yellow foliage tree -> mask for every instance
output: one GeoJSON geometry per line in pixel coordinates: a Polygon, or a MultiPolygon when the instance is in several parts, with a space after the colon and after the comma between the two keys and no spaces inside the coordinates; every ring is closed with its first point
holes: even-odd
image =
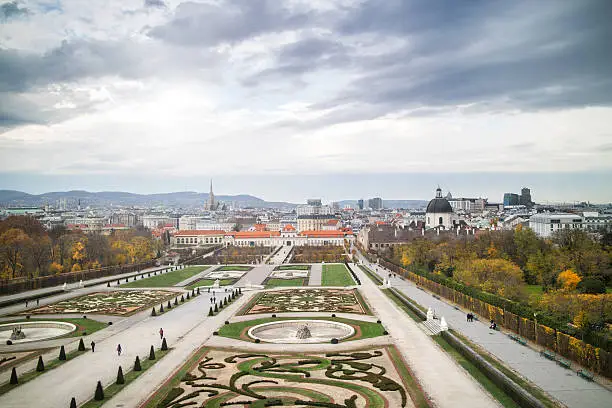
{"type": "Polygon", "coordinates": [[[78,272],[82,270],[82,269],[78,263],[76,263],[72,266],[71,271],[74,272],[78,272]]]}
{"type": "Polygon", "coordinates": [[[56,262],[52,262],[49,268],[49,269],[52,274],[58,274],[63,272],[63,266],[60,264],[56,262]]]}
{"type": "Polygon", "coordinates": [[[85,259],[86,255],[85,246],[81,241],[78,241],[73,244],[72,249],[72,258],[78,265],[79,263],[79,268],[85,259]]]}
{"type": "Polygon", "coordinates": [[[513,299],[521,298],[524,294],[524,285],[523,274],[519,267],[512,262],[502,259],[479,259],[460,262],[454,272],[454,278],[468,285],[478,287],[479,289],[505,297],[513,299]]]}
{"type": "Polygon", "coordinates": [[[580,276],[570,269],[569,269],[560,273],[557,278],[557,282],[561,287],[562,290],[569,292],[575,290],[578,284],[581,280],[580,276]]]}

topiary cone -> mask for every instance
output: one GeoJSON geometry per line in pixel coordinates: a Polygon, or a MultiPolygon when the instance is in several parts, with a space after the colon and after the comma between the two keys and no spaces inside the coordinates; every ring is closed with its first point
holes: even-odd
{"type": "Polygon", "coordinates": [[[159,311],[161,312],[159,313],[163,313],[164,311],[163,304],[161,304],[160,307],[159,311]]]}
{"type": "Polygon", "coordinates": [[[218,308],[217,303],[215,303],[214,312],[214,313],[218,313],[219,309],[218,308]]]}
{"type": "Polygon", "coordinates": [[[153,345],[151,345],[150,349],[149,360],[155,360],[155,354],[153,345]]]}
{"type": "Polygon", "coordinates": [[[179,297],[175,298],[174,302],[174,306],[178,306],[178,298],[179,297]]]}
{"type": "Polygon", "coordinates": [[[136,356],[136,357],[133,370],[136,371],[142,371],[141,365],[140,362],[139,356],[136,356]]]}
{"type": "Polygon", "coordinates": [[[162,341],[161,349],[162,351],[166,351],[168,350],[167,341],[166,343],[166,338],[164,337],[162,341]]]}
{"type": "Polygon", "coordinates": [[[78,349],[78,351],[84,351],[86,350],[85,347],[82,337],[79,342],[78,349]]]}
{"type": "Polygon", "coordinates": [[[167,304],[167,309],[171,309],[172,307],[170,301],[168,301],[167,304]]]}
{"type": "Polygon", "coordinates": [[[104,391],[100,380],[99,382],[98,380],[97,384],[94,397],[94,400],[99,401],[103,400],[104,398],[104,391]]]}
{"type": "Polygon", "coordinates": [[[70,408],[77,408],[77,405],[75,397],[72,397],[70,404],[70,408]]]}
{"type": "Polygon", "coordinates": [[[110,282],[108,282],[107,285],[107,287],[111,288],[110,287],[110,282]]]}
{"type": "Polygon", "coordinates": [[[152,309],[151,317],[152,316],[157,316],[157,314],[154,306],[152,309]]]}
{"type": "Polygon", "coordinates": [[[191,295],[194,296],[195,296],[195,289],[192,289],[191,295]]]}
{"type": "Polygon", "coordinates": [[[198,287],[197,290],[196,294],[197,292],[197,295],[200,295],[200,287],[198,287]]]}
{"type": "Polygon", "coordinates": [[[208,316],[212,316],[214,315],[213,313],[213,309],[211,306],[209,310],[208,316]]]}
{"type": "Polygon", "coordinates": [[[184,302],[185,300],[183,295],[181,295],[181,302],[184,302]]]}
{"type": "Polygon", "coordinates": [[[119,366],[117,375],[116,384],[124,384],[125,382],[124,376],[123,373],[122,368],[123,367],[119,366]]]}
{"type": "Polygon", "coordinates": [[[18,384],[18,379],[15,366],[14,368],[13,366],[9,383],[12,385],[14,385],[18,384]]]}
{"type": "Polygon", "coordinates": [[[188,301],[190,298],[190,294],[188,291],[186,298],[188,301]]]}
{"type": "Polygon", "coordinates": [[[65,349],[63,345],[62,345],[60,349],[59,358],[57,358],[61,361],[65,361],[66,359],[65,349]]]}

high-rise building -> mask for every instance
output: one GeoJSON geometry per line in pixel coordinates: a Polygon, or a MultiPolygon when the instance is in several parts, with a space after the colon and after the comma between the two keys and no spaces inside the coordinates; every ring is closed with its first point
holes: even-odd
{"type": "Polygon", "coordinates": [[[363,199],[359,199],[357,202],[357,206],[359,210],[363,210],[364,208],[364,201],[363,199]]]}
{"type": "Polygon", "coordinates": [[[381,210],[383,207],[383,202],[382,198],[376,197],[368,200],[368,206],[373,210],[381,210]]]}
{"type": "Polygon", "coordinates": [[[523,187],[521,190],[521,194],[519,198],[519,203],[520,205],[524,205],[529,207],[533,205],[531,197],[530,190],[529,188],[523,187]]]}
{"type": "Polygon", "coordinates": [[[514,193],[505,193],[503,197],[503,205],[506,206],[514,206],[519,205],[519,195],[514,193]]]}

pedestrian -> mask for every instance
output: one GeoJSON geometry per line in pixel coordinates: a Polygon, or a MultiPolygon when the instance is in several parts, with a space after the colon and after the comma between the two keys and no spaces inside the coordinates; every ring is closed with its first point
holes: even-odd
{"type": "Polygon", "coordinates": [[[28,305],[28,300],[26,300],[25,302],[25,306],[27,309],[28,305]]]}
{"type": "Polygon", "coordinates": [[[467,313],[466,317],[466,321],[469,322],[470,322],[470,316],[471,318],[470,313],[467,313]]]}
{"type": "Polygon", "coordinates": [[[92,353],[95,352],[95,345],[96,345],[94,341],[93,341],[90,343],[91,347],[92,353]]]}
{"type": "Polygon", "coordinates": [[[118,356],[121,356],[122,349],[121,344],[118,344],[117,348],[118,356]]]}
{"type": "Polygon", "coordinates": [[[36,299],[36,306],[39,306],[39,299],[36,299]]]}
{"type": "Polygon", "coordinates": [[[164,333],[163,328],[160,328],[159,332],[160,336],[160,339],[163,339],[163,335],[164,333]]]}

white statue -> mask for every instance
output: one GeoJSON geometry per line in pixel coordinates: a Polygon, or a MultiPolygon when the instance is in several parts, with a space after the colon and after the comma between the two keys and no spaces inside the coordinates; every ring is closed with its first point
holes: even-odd
{"type": "Polygon", "coordinates": [[[63,285],[63,290],[66,291],[67,289],[67,285],[66,281],[63,285]]]}
{"type": "Polygon", "coordinates": [[[82,288],[83,286],[83,282],[81,279],[79,283],[79,288],[82,288]]]}
{"type": "Polygon", "coordinates": [[[440,327],[441,331],[447,331],[449,327],[444,317],[441,317],[440,323],[440,327]]]}
{"type": "Polygon", "coordinates": [[[219,288],[220,286],[220,280],[218,279],[217,278],[214,282],[212,287],[215,288],[219,288]]]}
{"type": "Polygon", "coordinates": [[[434,318],[434,314],[432,309],[430,308],[428,308],[427,313],[427,320],[432,320],[434,318]]]}

